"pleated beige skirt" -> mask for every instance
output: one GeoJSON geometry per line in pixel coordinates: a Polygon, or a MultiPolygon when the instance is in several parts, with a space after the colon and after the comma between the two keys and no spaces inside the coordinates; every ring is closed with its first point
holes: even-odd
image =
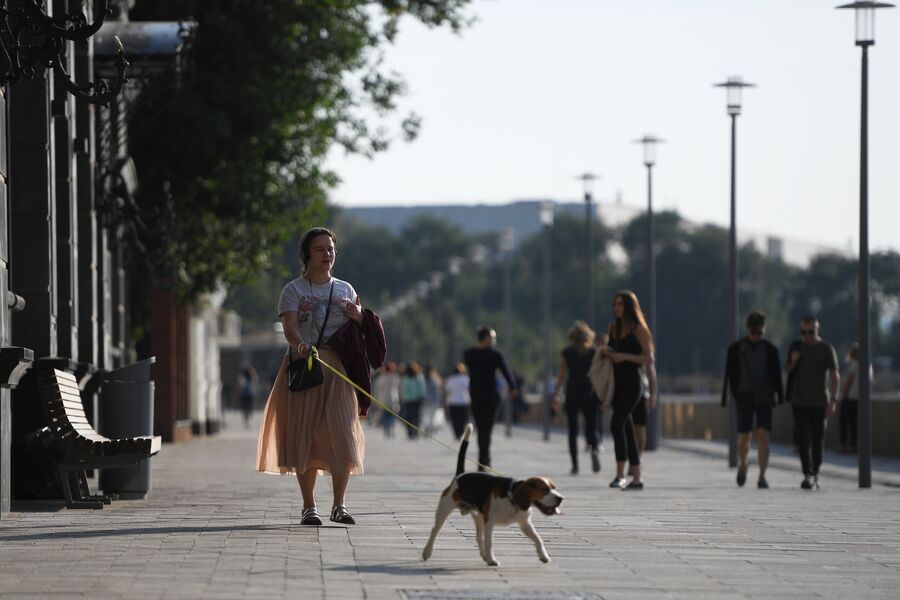
{"type": "MultiPolygon", "coordinates": [[[[323,366],[324,384],[294,394],[289,390],[286,375],[287,357],[284,358],[264,411],[258,440],[257,471],[278,474],[303,473],[315,468],[319,474],[331,473],[337,470],[349,469],[351,474],[362,474],[365,449],[365,439],[358,415],[358,404],[354,388],[323,366]]],[[[320,358],[346,375],[339,357],[331,350],[324,348],[319,350],[320,358]]]]}

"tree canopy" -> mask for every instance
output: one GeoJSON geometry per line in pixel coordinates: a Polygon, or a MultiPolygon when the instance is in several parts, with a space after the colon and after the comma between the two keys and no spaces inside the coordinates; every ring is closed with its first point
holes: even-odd
{"type": "Polygon", "coordinates": [[[406,15],[432,27],[448,27],[457,32],[467,24],[467,0],[139,0],[131,14],[132,20],[193,20],[197,25],[188,63],[180,78],[157,78],[142,95],[129,127],[129,145],[142,183],[137,196],[139,234],[153,270],[173,281],[188,298],[223,283],[229,285],[246,280],[277,259],[286,240],[324,211],[326,192],[337,180],[323,165],[328,150],[338,144],[349,152],[371,155],[385,149],[394,138],[414,139],[421,120],[414,114],[396,117],[396,101],[406,88],[400,75],[385,70],[382,51],[396,39],[401,19],[406,15]]]}

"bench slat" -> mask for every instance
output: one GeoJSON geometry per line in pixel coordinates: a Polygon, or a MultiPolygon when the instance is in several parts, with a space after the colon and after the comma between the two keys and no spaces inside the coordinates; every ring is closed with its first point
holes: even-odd
{"type": "Polygon", "coordinates": [[[68,409],[77,410],[83,410],[83,404],[80,399],[78,400],[66,398],[54,398],[49,401],[49,405],[57,407],[64,407],[68,409]]]}
{"type": "Polygon", "coordinates": [[[58,382],[62,382],[77,386],[77,380],[73,374],[66,371],[62,371],[55,368],[52,373],[54,379],[58,382]]]}
{"type": "Polygon", "coordinates": [[[76,387],[70,386],[63,384],[58,385],[54,384],[51,388],[53,391],[59,394],[68,394],[75,397],[80,397],[80,390],[76,387]]]}
{"type": "Polygon", "coordinates": [[[86,419],[86,416],[83,410],[70,408],[59,407],[57,408],[51,408],[49,412],[55,418],[61,420],[68,420],[74,418],[79,418],[86,419]]]}

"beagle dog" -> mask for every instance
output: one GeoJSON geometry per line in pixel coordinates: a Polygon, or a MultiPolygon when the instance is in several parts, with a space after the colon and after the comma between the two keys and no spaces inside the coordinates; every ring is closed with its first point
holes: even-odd
{"type": "Polygon", "coordinates": [[[424,561],[431,557],[436,537],[444,523],[454,509],[459,509],[463,515],[471,514],[476,526],[476,538],[482,558],[491,566],[499,565],[493,551],[492,543],[493,531],[496,526],[516,523],[524,534],[534,543],[540,560],[545,563],[551,561],[543,543],[530,521],[533,506],[546,515],[558,514],[563,497],[556,491],[554,482],[542,477],[534,477],[519,481],[480,472],[465,473],[465,456],[473,426],[469,423],[463,436],[458,456],[456,475],[450,484],[442,493],[436,511],[435,523],[422,555],[424,561]]]}

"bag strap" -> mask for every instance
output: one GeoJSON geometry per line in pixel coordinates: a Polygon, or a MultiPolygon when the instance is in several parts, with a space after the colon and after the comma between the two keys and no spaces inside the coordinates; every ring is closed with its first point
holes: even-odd
{"type": "Polygon", "coordinates": [[[330,310],[332,302],[334,285],[334,280],[332,279],[327,307],[325,316],[320,332],[318,340],[316,346],[317,348],[321,346],[322,341],[324,333],[328,320],[330,314],[330,310]]]}
{"type": "MultiPolygon", "coordinates": [[[[328,304],[327,304],[325,317],[322,325],[316,346],[317,348],[321,346],[322,340],[324,334],[325,328],[327,324],[330,313],[330,309],[332,304],[334,284],[333,278],[330,289],[328,304]]],[[[289,343],[289,362],[292,361],[292,352],[293,348],[289,343]]]]}

